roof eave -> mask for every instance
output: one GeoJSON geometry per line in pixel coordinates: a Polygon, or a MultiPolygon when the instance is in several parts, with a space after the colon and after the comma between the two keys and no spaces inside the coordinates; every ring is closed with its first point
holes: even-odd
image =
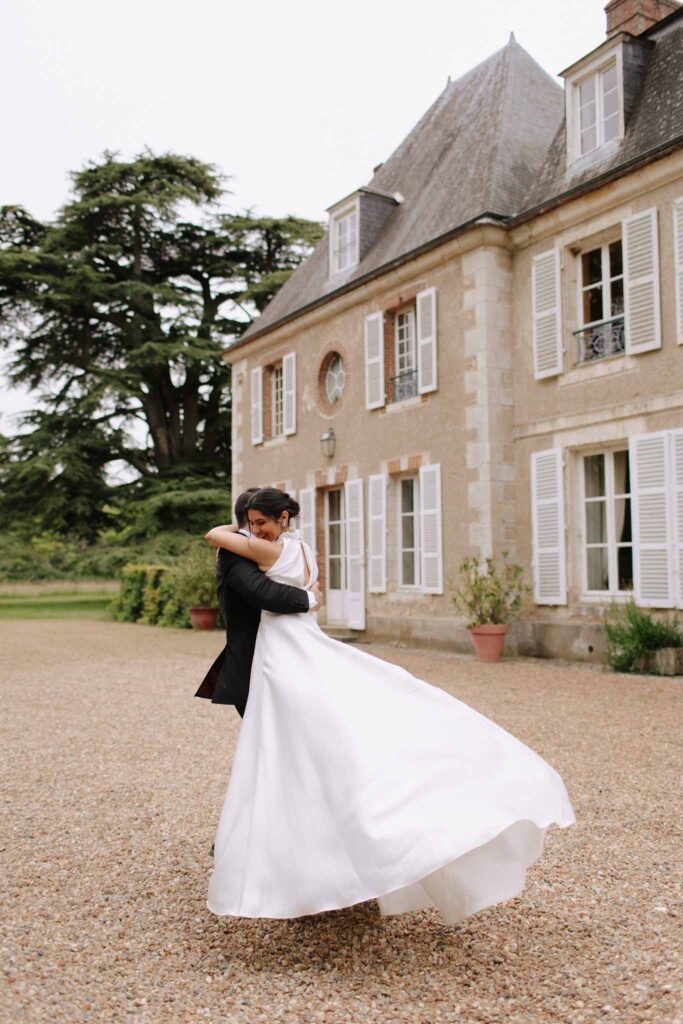
{"type": "Polygon", "coordinates": [[[507,220],[506,227],[513,228],[524,222],[560,206],[581,195],[594,190],[635,170],[667,155],[683,145],[683,133],[657,147],[595,177],[549,199],[507,220]]]}
{"type": "Polygon", "coordinates": [[[288,314],[261,330],[257,330],[222,351],[223,356],[245,346],[251,342],[268,334],[288,323],[340,296],[375,279],[432,249],[473,228],[488,224],[494,224],[501,227],[506,227],[509,219],[506,215],[497,214],[489,211],[484,211],[466,222],[432,239],[336,289],[288,314]]]}

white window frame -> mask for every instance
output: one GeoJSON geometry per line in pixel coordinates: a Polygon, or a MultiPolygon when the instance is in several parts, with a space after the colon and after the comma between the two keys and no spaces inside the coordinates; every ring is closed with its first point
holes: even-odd
{"type": "Polygon", "coordinates": [[[623,72],[623,60],[622,43],[618,43],[606,53],[598,54],[588,63],[577,69],[571,78],[567,78],[566,87],[567,160],[570,164],[580,160],[590,161],[601,149],[604,145],[616,145],[624,135],[623,72]],[[602,116],[603,97],[600,89],[596,90],[596,137],[597,145],[584,153],[581,152],[580,125],[580,95],[579,86],[592,77],[602,74],[612,65],[616,67],[617,90],[618,128],[616,137],[605,144],[604,137],[604,120],[602,116]]]}
{"type": "Polygon", "coordinates": [[[630,545],[618,544],[615,533],[615,526],[614,455],[618,452],[624,452],[630,469],[628,441],[622,446],[607,448],[603,447],[581,453],[580,466],[581,528],[581,563],[582,599],[587,599],[593,602],[610,600],[625,601],[635,596],[635,561],[636,557],[633,512],[632,481],[630,481],[631,490],[626,494],[630,503],[631,529],[632,539],[630,545]],[[589,590],[588,585],[588,538],[587,503],[605,501],[607,536],[606,546],[607,550],[609,588],[604,590],[589,590]],[[586,496],[585,479],[585,459],[597,455],[602,455],[605,460],[605,494],[603,498],[590,499],[586,496]],[[618,550],[620,546],[626,547],[630,546],[632,554],[632,569],[634,577],[634,588],[630,590],[620,590],[612,584],[618,584],[618,550]]]}
{"type": "Polygon", "coordinates": [[[350,270],[350,269],[359,263],[360,212],[360,202],[356,199],[355,201],[330,214],[329,247],[329,259],[330,271],[332,275],[350,270]],[[340,265],[339,237],[341,223],[355,215],[355,237],[348,261],[340,265]]]}
{"type": "MultiPolygon", "coordinates": [[[[617,133],[613,138],[618,140],[620,127],[619,120],[619,107],[621,100],[621,94],[616,57],[605,63],[601,68],[581,77],[575,84],[577,124],[577,157],[584,157],[605,145],[606,141],[613,141],[605,139],[605,123],[607,119],[604,110],[605,93],[603,87],[604,77],[607,72],[614,69],[616,81],[615,90],[617,94],[617,108],[616,112],[617,124],[617,133]],[[582,150],[581,105],[581,88],[591,81],[595,82],[594,100],[592,101],[595,105],[595,119],[594,123],[596,143],[590,149],[582,150]]],[[[611,118],[615,115],[607,115],[611,118]]]]}
{"type": "Polygon", "coordinates": [[[416,324],[416,311],[414,305],[398,311],[395,316],[395,366],[397,374],[412,372],[417,370],[416,324]],[[400,338],[400,326],[399,322],[402,317],[408,317],[407,321],[410,326],[410,331],[406,353],[410,359],[410,365],[406,367],[401,368],[401,344],[405,339],[400,338]]]}
{"type": "Polygon", "coordinates": [[[400,590],[421,592],[421,554],[419,473],[397,476],[396,497],[397,534],[396,539],[397,561],[397,585],[400,590]],[[413,480],[413,502],[414,540],[415,544],[414,551],[415,566],[414,583],[403,583],[403,557],[404,549],[402,543],[402,524],[404,515],[402,511],[402,485],[405,480],[413,480]]]}
{"type": "MultiPolygon", "coordinates": [[[[578,323],[582,329],[612,319],[611,308],[611,296],[612,282],[621,279],[625,290],[623,259],[623,241],[621,234],[600,245],[589,245],[578,254],[578,272],[577,276],[578,290],[578,323]],[[603,316],[598,321],[584,321],[584,314],[583,297],[585,292],[597,286],[597,281],[594,285],[584,284],[583,277],[583,257],[597,249],[601,249],[601,279],[603,316]],[[609,255],[609,246],[618,241],[622,246],[622,273],[614,277],[610,276],[609,255]],[[607,315],[603,315],[606,308],[610,311],[607,315]]],[[[625,318],[625,311],[620,315],[625,318]]]]}
{"type": "Polygon", "coordinates": [[[272,366],[271,371],[271,437],[282,436],[284,433],[284,370],[282,362],[272,366]],[[279,403],[278,400],[278,390],[279,392],[279,403]],[[277,382],[279,379],[279,389],[277,382]]]}

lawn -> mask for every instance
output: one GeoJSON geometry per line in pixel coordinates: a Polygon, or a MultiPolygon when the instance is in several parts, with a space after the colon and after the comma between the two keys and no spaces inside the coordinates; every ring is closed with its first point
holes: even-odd
{"type": "Polygon", "coordinates": [[[40,594],[18,595],[0,595],[0,620],[15,619],[74,619],[105,620],[110,619],[108,607],[115,595],[110,591],[88,591],[84,592],[50,591],[40,594]]]}

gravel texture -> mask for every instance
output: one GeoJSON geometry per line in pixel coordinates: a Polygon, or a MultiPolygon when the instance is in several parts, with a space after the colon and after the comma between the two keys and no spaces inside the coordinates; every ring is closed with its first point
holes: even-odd
{"type": "Polygon", "coordinates": [[[455,654],[376,645],[366,648],[452,693],[512,732],[558,768],[578,814],[576,827],[549,830],[544,856],[529,872],[523,895],[450,927],[433,910],[382,919],[375,902],[288,921],[217,918],[205,908],[210,853],[240,722],[234,708],[212,706],[191,696],[223,641],[220,635],[103,622],[0,622],[0,656],[3,681],[3,859],[1,1021],[15,1024],[102,1022],[324,1022],[328,1024],[474,1022],[507,1024],[682,1021],[680,788],[683,688],[680,680],[618,676],[586,667],[520,659],[487,666],[455,654]]]}

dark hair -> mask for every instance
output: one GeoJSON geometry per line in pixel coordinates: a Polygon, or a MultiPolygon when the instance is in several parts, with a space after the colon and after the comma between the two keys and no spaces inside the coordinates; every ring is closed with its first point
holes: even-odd
{"type": "Polygon", "coordinates": [[[234,509],[235,520],[240,527],[246,523],[247,519],[247,512],[249,505],[249,500],[255,493],[259,491],[259,487],[253,487],[248,489],[239,495],[235,502],[234,509]]]}
{"type": "Polygon", "coordinates": [[[290,520],[297,517],[300,511],[300,507],[297,501],[286,492],[272,487],[264,487],[252,494],[248,504],[248,510],[258,510],[276,521],[284,511],[288,511],[290,520]]]}

